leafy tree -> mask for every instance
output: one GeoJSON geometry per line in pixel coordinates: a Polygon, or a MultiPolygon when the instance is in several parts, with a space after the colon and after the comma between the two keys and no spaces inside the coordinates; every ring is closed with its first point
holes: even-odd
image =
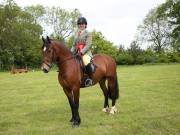
{"type": "Polygon", "coordinates": [[[170,25],[172,30],[171,35],[173,38],[173,42],[172,46],[176,51],[180,52],[180,1],[178,0],[165,0],[167,1],[159,6],[157,11],[158,17],[166,16],[168,18],[168,22],[170,25]]]}
{"type": "Polygon", "coordinates": [[[167,18],[163,16],[158,18],[157,9],[156,7],[149,12],[144,20],[143,25],[140,25],[138,28],[140,32],[140,34],[142,38],[145,42],[150,42],[154,48],[154,50],[158,53],[160,53],[164,51],[164,49],[166,49],[171,42],[170,33],[170,27],[167,22],[167,18]]]}
{"type": "Polygon", "coordinates": [[[125,48],[124,45],[120,44],[119,47],[118,52],[120,53],[124,53],[125,52],[125,48]]]}
{"type": "Polygon", "coordinates": [[[41,5],[38,5],[34,6],[29,6],[24,8],[24,10],[30,14],[34,17],[34,21],[36,21],[33,23],[39,23],[39,24],[43,23],[44,18],[43,20],[43,18],[46,12],[45,8],[41,5]]]}
{"type": "Polygon", "coordinates": [[[74,35],[70,36],[66,41],[67,41],[66,46],[69,48],[71,48],[74,42],[75,37],[74,36],[74,35]]]}
{"type": "Polygon", "coordinates": [[[114,45],[113,47],[113,43],[109,41],[107,41],[104,37],[101,32],[99,32],[93,31],[92,34],[92,44],[93,42],[92,49],[95,54],[97,54],[102,53],[110,55],[115,58],[116,58],[118,51],[118,50],[114,45]]]}
{"type": "Polygon", "coordinates": [[[142,59],[143,58],[139,56],[142,55],[142,51],[141,48],[140,48],[138,43],[136,42],[138,41],[132,41],[131,45],[130,43],[130,48],[128,49],[128,53],[132,56],[133,60],[133,64],[140,64],[144,62],[140,62],[142,59]]]}
{"type": "Polygon", "coordinates": [[[77,18],[81,16],[81,14],[78,9],[75,9],[71,12],[66,10],[59,7],[53,7],[51,8],[47,8],[46,11],[46,19],[45,19],[47,23],[51,28],[52,30],[53,28],[53,32],[52,36],[59,39],[65,39],[70,36],[71,36],[72,32],[75,30],[77,23],[76,25],[77,18]]]}
{"type": "Polygon", "coordinates": [[[32,59],[34,58],[31,53],[27,53],[31,50],[33,50],[33,52],[37,52],[36,48],[35,50],[34,48],[39,46],[40,40],[39,38],[42,33],[42,29],[40,25],[39,25],[34,22],[34,18],[28,13],[24,11],[12,0],[8,0],[4,2],[6,3],[0,5],[0,65],[1,63],[0,68],[7,69],[13,64],[21,66],[25,66],[28,62],[28,57],[32,59]]]}

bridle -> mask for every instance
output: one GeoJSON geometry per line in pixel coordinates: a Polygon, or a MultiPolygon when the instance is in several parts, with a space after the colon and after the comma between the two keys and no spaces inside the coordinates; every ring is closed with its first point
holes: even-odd
{"type": "Polygon", "coordinates": [[[49,64],[45,62],[43,63],[47,65],[49,69],[52,67],[52,64],[49,64]]]}
{"type": "MultiPolygon", "coordinates": [[[[52,60],[52,64],[54,60],[55,62],[55,63],[59,65],[60,66],[66,62],[76,57],[77,56],[71,56],[67,58],[62,61],[60,61],[57,59],[55,61],[55,56],[54,58],[56,52],[53,48],[53,54],[51,62],[52,60]]],[[[48,67],[49,68],[53,67],[51,66],[53,65],[45,62],[43,63],[46,64],[48,67]]]]}

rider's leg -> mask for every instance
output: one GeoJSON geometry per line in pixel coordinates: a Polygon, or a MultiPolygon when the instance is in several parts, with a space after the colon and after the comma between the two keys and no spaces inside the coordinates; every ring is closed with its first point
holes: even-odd
{"type": "Polygon", "coordinates": [[[90,76],[95,72],[95,67],[96,69],[95,65],[91,62],[91,57],[88,55],[86,54],[82,57],[83,61],[83,62],[85,66],[87,74],[90,76]]]}
{"type": "Polygon", "coordinates": [[[85,86],[89,86],[93,85],[93,81],[92,78],[91,78],[94,71],[92,71],[96,69],[94,68],[93,67],[93,66],[91,62],[91,57],[89,55],[85,54],[82,58],[83,62],[85,66],[85,71],[88,76],[85,80],[85,86]]]}

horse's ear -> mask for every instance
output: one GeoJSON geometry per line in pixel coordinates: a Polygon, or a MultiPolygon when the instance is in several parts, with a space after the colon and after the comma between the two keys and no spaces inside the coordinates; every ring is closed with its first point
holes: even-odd
{"type": "Polygon", "coordinates": [[[47,40],[49,44],[51,42],[49,36],[47,36],[47,40]]]}
{"type": "Polygon", "coordinates": [[[43,36],[42,35],[42,40],[45,44],[45,40],[43,36]]]}

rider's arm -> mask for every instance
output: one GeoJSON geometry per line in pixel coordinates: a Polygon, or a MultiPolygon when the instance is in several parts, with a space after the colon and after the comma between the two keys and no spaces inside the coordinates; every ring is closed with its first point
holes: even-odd
{"type": "Polygon", "coordinates": [[[91,33],[87,33],[87,37],[85,42],[85,46],[81,51],[82,54],[84,54],[89,51],[92,45],[92,34],[91,33]]]}

